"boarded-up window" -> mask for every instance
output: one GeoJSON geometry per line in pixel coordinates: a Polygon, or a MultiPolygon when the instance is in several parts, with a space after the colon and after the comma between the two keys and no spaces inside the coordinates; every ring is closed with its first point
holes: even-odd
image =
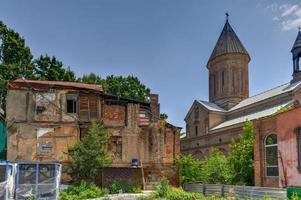
{"type": "Polygon", "coordinates": [[[98,98],[95,96],[91,96],[89,99],[89,104],[90,116],[90,120],[97,119],[98,119],[98,98]]]}
{"type": "Polygon", "coordinates": [[[150,117],[147,110],[145,110],[141,109],[139,112],[139,125],[141,126],[145,126],[149,125],[150,121],[150,117]]]}
{"type": "Polygon", "coordinates": [[[80,120],[83,121],[89,121],[89,100],[87,95],[80,95],[80,120]]]}
{"type": "Polygon", "coordinates": [[[109,147],[109,151],[112,155],[115,161],[116,160],[121,160],[122,158],[122,137],[120,136],[113,136],[111,137],[110,138],[109,147]]]}
{"type": "Polygon", "coordinates": [[[89,121],[93,119],[98,119],[99,117],[99,101],[98,97],[94,95],[90,95],[82,94],[80,97],[80,118],[81,121],[89,121]]]}

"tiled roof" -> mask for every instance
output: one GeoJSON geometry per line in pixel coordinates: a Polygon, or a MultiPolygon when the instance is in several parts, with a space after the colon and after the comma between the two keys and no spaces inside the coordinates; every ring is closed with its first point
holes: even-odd
{"type": "Polygon", "coordinates": [[[17,79],[17,80],[9,82],[8,84],[9,88],[18,89],[25,87],[31,87],[37,90],[47,90],[52,88],[53,87],[64,87],[88,90],[93,90],[98,92],[102,92],[103,90],[102,86],[100,85],[93,84],[89,84],[74,82],[69,82],[53,81],[49,81],[33,80],[29,80],[17,79]]]}
{"type": "Polygon", "coordinates": [[[301,32],[299,31],[296,39],[293,46],[291,51],[292,51],[297,48],[300,47],[301,47],[301,32]]]}
{"type": "Polygon", "coordinates": [[[255,95],[243,100],[238,104],[230,109],[229,111],[231,111],[247,106],[264,100],[281,94],[289,92],[293,90],[300,85],[301,85],[301,81],[293,83],[292,84],[288,83],[282,85],[266,91],[259,94],[255,95]]]}
{"type": "Polygon", "coordinates": [[[223,112],[227,112],[227,111],[215,104],[210,102],[199,100],[196,101],[199,103],[209,110],[214,111],[223,112]]]}
{"type": "Polygon", "coordinates": [[[239,39],[229,23],[228,20],[227,20],[217,42],[209,59],[209,60],[213,59],[213,58],[226,53],[241,53],[249,55],[248,53],[239,39]]]}
{"type": "Polygon", "coordinates": [[[293,103],[292,99],[291,101],[286,102],[278,105],[276,105],[270,108],[253,113],[236,118],[226,121],[220,124],[215,127],[212,128],[211,131],[216,130],[222,128],[228,127],[233,125],[242,123],[246,121],[247,120],[252,120],[257,119],[263,117],[269,116],[273,114],[278,111],[279,108],[288,106],[289,105],[293,103]]]}

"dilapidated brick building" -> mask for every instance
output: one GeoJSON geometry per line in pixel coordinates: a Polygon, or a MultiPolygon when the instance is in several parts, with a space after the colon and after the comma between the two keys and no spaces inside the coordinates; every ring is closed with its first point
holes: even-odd
{"type": "Polygon", "coordinates": [[[104,93],[101,86],[81,83],[25,80],[15,80],[8,84],[7,106],[6,119],[8,130],[8,152],[7,157],[8,161],[27,161],[58,162],[63,164],[63,171],[62,182],[71,181],[70,172],[70,160],[67,149],[86,135],[92,120],[102,121],[104,125],[110,129],[110,134],[108,144],[108,154],[112,155],[114,159],[112,165],[104,172],[104,179],[108,181],[112,179],[121,178],[128,180],[134,176],[141,181],[144,176],[146,183],[156,182],[163,176],[169,178],[172,183],[177,184],[178,180],[172,168],[174,158],[179,155],[179,128],[167,123],[161,126],[162,122],[159,119],[160,112],[158,100],[158,95],[151,95],[150,102],[143,102],[104,93]],[[135,169],[131,168],[131,159],[138,159],[143,165],[143,169],[139,167],[135,169]]]}

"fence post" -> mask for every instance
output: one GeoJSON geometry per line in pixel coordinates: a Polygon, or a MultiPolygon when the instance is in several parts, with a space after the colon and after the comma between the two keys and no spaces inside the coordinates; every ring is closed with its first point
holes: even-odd
{"type": "Polygon", "coordinates": [[[204,197],[206,193],[206,186],[207,185],[203,184],[203,193],[204,197]]]}
{"type": "Polygon", "coordinates": [[[224,197],[224,184],[222,184],[221,187],[221,197],[224,197]]]}
{"type": "Polygon", "coordinates": [[[243,185],[243,198],[245,198],[245,185],[243,185]]]}

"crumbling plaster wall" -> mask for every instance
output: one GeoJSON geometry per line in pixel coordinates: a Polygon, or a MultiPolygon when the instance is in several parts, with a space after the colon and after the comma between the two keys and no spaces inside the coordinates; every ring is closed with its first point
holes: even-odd
{"type": "MultiPolygon", "coordinates": [[[[70,161],[68,154],[68,148],[79,140],[80,136],[80,129],[83,125],[88,128],[91,122],[80,122],[78,114],[74,114],[66,113],[66,94],[71,93],[80,95],[79,91],[73,90],[53,90],[41,94],[30,90],[9,90],[7,99],[8,103],[7,109],[8,133],[8,161],[20,161],[59,162],[63,164],[63,183],[71,180],[69,167],[70,161]]],[[[173,163],[173,158],[179,155],[179,129],[175,133],[169,128],[160,126],[158,121],[150,122],[148,126],[139,126],[139,116],[140,104],[131,103],[112,105],[107,105],[105,101],[101,97],[97,96],[101,106],[98,107],[104,123],[111,131],[110,137],[116,137],[119,144],[121,140],[122,153],[121,158],[117,158],[113,160],[112,167],[130,167],[131,160],[135,158],[142,162],[144,166],[158,172],[157,176],[160,177],[162,173],[170,173],[168,169],[173,163]]],[[[174,174],[169,174],[169,177],[174,177],[174,174]]],[[[107,152],[112,155],[113,152],[107,152]]],[[[78,111],[80,114],[80,107],[78,111]]]]}

